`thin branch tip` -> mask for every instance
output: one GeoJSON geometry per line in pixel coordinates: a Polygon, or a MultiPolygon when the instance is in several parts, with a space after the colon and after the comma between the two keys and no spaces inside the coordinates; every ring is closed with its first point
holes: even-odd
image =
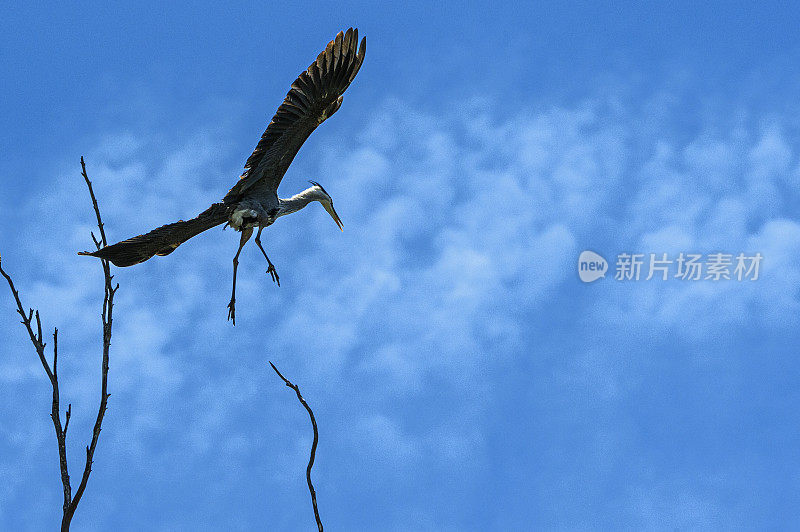
{"type": "Polygon", "coordinates": [[[273,363],[270,360],[269,363],[273,369],[284,382],[286,386],[294,390],[299,401],[308,413],[312,424],[313,434],[313,440],[308,464],[306,470],[306,477],[309,490],[311,497],[316,522],[319,532],[323,532],[323,525],[320,518],[318,508],[316,497],[316,492],[313,485],[311,477],[311,473],[315,459],[315,455],[318,442],[318,430],[315,417],[311,408],[300,393],[299,387],[284,377],[273,363]]]}

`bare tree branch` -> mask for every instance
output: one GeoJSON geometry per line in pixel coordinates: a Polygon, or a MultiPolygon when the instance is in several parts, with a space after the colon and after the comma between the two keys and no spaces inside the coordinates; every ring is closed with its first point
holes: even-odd
{"type": "Polygon", "coordinates": [[[58,329],[55,327],[53,335],[53,378],[51,382],[53,390],[52,407],[51,416],[55,429],[58,443],[61,478],[64,492],[63,515],[65,515],[71,503],[71,488],[68,470],[66,447],[66,432],[71,414],[71,404],[68,409],[66,417],[66,424],[64,428],[61,427],[59,400],[59,386],[57,374],[58,340],[58,329]]]}
{"type": "Polygon", "coordinates": [[[41,363],[50,381],[52,389],[52,403],[51,418],[53,422],[58,444],[60,468],[64,497],[63,512],[66,513],[71,501],[71,489],[67,465],[65,432],[61,426],[59,406],[59,390],[57,378],[57,328],[54,332],[54,358],[52,371],[45,356],[45,345],[41,338],[41,323],[38,311],[36,311],[37,333],[33,332],[32,323],[34,312],[32,308],[26,315],[18,293],[11,277],[2,267],[2,262],[0,258],[0,272],[7,282],[17,305],[17,311],[22,317],[22,323],[28,332],[31,341],[39,357],[41,363]]]}
{"type": "MultiPolygon", "coordinates": [[[[58,379],[58,328],[54,329],[53,338],[53,359],[52,370],[45,355],[46,344],[43,340],[42,325],[39,311],[30,309],[26,315],[18,292],[10,275],[3,270],[0,258],[0,273],[6,279],[17,306],[17,310],[51,384],[52,390],[52,404],[51,417],[54,427],[58,444],[60,472],[63,489],[63,510],[61,526],[62,532],[68,531],[77,506],[85,490],[91,470],[94,453],[100,433],[109,395],[107,391],[107,378],[109,363],[109,352],[112,326],[113,298],[119,285],[112,287],[112,277],[108,261],[102,260],[105,281],[102,317],[103,349],[100,405],[90,445],[86,449],[86,462],[82,478],[74,497],[72,496],[66,449],[66,436],[71,416],[71,404],[67,407],[65,423],[62,428],[60,413],[60,395],[58,379]],[[36,328],[35,333],[32,324],[35,316],[36,328]]],[[[99,242],[92,233],[93,240],[98,249],[107,243],[98,204],[86,172],[84,160],[81,156],[82,175],[86,182],[94,208],[101,237],[99,242]]]]}
{"type": "MultiPolygon", "coordinates": [[[[103,348],[101,374],[101,393],[100,402],[90,445],[86,447],[86,461],[81,481],[69,507],[64,516],[68,526],[86,488],[92,468],[94,454],[101,430],[102,423],[107,407],[107,402],[110,395],[107,391],[107,386],[109,366],[109,354],[112,332],[113,298],[120,285],[112,286],[112,278],[109,261],[101,260],[104,273],[104,297],[102,309],[102,326],[103,348]]],[[[84,158],[81,157],[82,175],[88,188],[97,220],[98,227],[101,237],[100,242],[91,234],[97,248],[107,245],[107,241],[99,208],[93,189],[92,184],[87,175],[84,158]]]]}
{"type": "Polygon", "coordinates": [[[269,363],[278,376],[285,382],[286,386],[294,390],[298,399],[302,405],[307,411],[311,420],[313,431],[313,440],[310,455],[309,462],[306,469],[306,477],[312,501],[314,513],[319,532],[323,532],[323,525],[320,518],[317,503],[315,490],[311,478],[311,472],[315,459],[315,455],[318,442],[318,432],[316,420],[312,410],[300,393],[299,387],[291,382],[285,377],[281,373],[271,361],[269,363]]]}

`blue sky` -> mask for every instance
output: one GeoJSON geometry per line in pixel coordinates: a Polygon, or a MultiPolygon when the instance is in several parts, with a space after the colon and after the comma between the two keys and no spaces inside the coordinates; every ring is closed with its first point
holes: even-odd
{"type": "MultiPolygon", "coordinates": [[[[134,7],[10,7],[0,21],[0,149],[0,252],[28,306],[38,306],[47,326],[60,328],[62,403],[73,403],[69,448],[75,478],[98,401],[100,265],[74,253],[91,247],[92,216],[78,162],[84,154],[112,241],[197,213],[226,193],[294,78],[339,30],[356,25],[368,39],[367,60],[336,115],[310,137],[281,185],[285,197],[318,180],[332,194],[346,230],[342,234],[317,204],[265,230],[264,244],[282,279],[280,289],[267,278],[263,257],[250,245],[241,256],[236,328],[225,320],[236,233],[212,229],[170,255],[114,272],[119,283],[109,386],[112,395],[90,483],[73,523],[75,530],[309,530],[314,523],[303,473],[312,436],[306,414],[266,364],[269,359],[301,387],[321,426],[314,475],[322,517],[329,530],[723,529],[794,528],[800,525],[799,332],[800,320],[800,124],[797,15],[787,4],[681,3],[652,7],[623,3],[456,4],[406,3],[379,9],[370,3],[185,5],[140,2],[134,7]],[[611,276],[586,285],[577,278],[577,257],[588,248],[613,261],[617,253],[762,253],[761,277],[755,282],[614,281],[611,276]]],[[[50,530],[59,519],[61,494],[46,378],[5,293],[0,302],[0,530],[50,530]]]]}

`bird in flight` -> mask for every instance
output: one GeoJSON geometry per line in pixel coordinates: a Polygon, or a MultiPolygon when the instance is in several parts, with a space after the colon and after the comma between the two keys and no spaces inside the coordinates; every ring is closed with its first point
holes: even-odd
{"type": "Polygon", "coordinates": [[[233,284],[228,317],[235,324],[235,302],[238,259],[241,250],[257,228],[255,242],[269,264],[267,272],[280,287],[278,273],[261,245],[261,231],[280,217],[297,211],[314,201],[318,201],[342,230],[342,223],[333,206],[333,200],[320,184],[310,180],[312,186],[287,199],[279,198],[277,192],[280,182],[303,143],[317,127],[340,108],[344,93],[359,71],[365,57],[366,41],[364,37],[358,46],[358,30],[351,28],[344,32],[340,32],[294,82],[247,162],[243,173],[221,202],[213,204],[194,219],[168,224],[141,235],[102,248],[97,251],[78,253],[108,260],[120,268],[144,262],[155,255],[164,256],[170,254],[182,243],[204,231],[224,223],[241,233],[239,247],[233,259],[233,284]]]}

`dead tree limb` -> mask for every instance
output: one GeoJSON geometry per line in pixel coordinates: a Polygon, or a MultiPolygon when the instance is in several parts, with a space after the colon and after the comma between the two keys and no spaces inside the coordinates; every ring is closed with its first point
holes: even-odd
{"type": "MultiPolygon", "coordinates": [[[[52,404],[51,417],[55,430],[59,452],[59,462],[63,492],[63,500],[61,528],[62,532],[68,531],[77,506],[85,490],[91,471],[94,454],[99,437],[108,399],[107,386],[109,363],[109,353],[112,329],[113,299],[119,285],[112,286],[112,277],[108,261],[102,260],[104,275],[104,297],[102,311],[102,326],[103,347],[100,403],[90,445],[86,447],[86,461],[83,474],[78,488],[73,497],[68,468],[66,445],[67,431],[72,413],[70,403],[65,414],[65,422],[62,428],[60,413],[60,395],[58,379],[58,328],[54,329],[53,338],[53,359],[52,370],[45,355],[45,344],[42,334],[42,327],[39,310],[30,309],[26,314],[17,290],[10,275],[2,268],[2,261],[0,258],[0,273],[6,279],[13,296],[24,325],[52,387],[52,404]],[[34,316],[36,328],[34,332],[33,324],[34,316]]],[[[82,175],[88,188],[96,216],[101,239],[97,239],[92,232],[91,236],[97,248],[107,244],[98,204],[86,172],[84,160],[81,156],[82,175]]]]}
{"type": "Polygon", "coordinates": [[[317,503],[315,490],[311,478],[311,472],[315,459],[315,455],[318,442],[318,433],[317,424],[312,410],[300,393],[299,387],[291,382],[285,377],[281,373],[274,364],[270,361],[271,367],[284,382],[286,386],[292,389],[296,394],[299,401],[309,414],[313,430],[313,440],[308,464],[306,470],[306,477],[311,497],[315,517],[319,532],[323,532],[323,525],[320,518],[317,503]]]}

